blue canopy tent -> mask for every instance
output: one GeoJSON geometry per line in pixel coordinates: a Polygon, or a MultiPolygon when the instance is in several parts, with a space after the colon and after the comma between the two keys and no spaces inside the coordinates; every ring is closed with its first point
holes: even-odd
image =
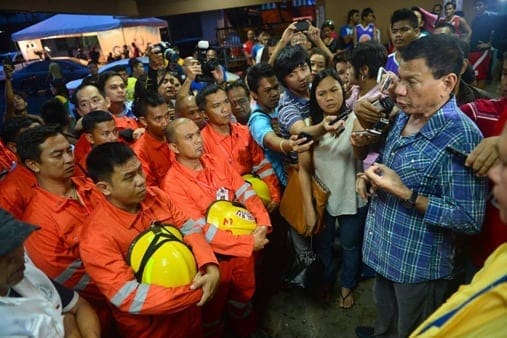
{"type": "Polygon", "coordinates": [[[24,55],[26,60],[34,57],[30,54],[31,50],[39,49],[43,49],[41,39],[55,39],[69,37],[97,35],[100,47],[104,53],[111,51],[119,45],[130,45],[133,41],[141,48],[148,43],[155,43],[160,41],[160,28],[167,27],[167,21],[155,18],[134,18],[117,16],[93,15],[57,14],[45,20],[12,34],[12,40],[18,42],[21,51],[24,55]]]}

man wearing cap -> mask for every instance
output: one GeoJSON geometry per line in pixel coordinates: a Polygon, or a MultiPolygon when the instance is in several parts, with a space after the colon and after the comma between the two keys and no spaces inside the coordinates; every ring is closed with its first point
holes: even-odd
{"type": "Polygon", "coordinates": [[[0,315],[2,319],[0,323],[0,336],[27,336],[40,338],[51,337],[77,336],[86,337],[100,337],[100,324],[94,311],[87,301],[75,292],[49,279],[42,271],[35,267],[24,253],[23,243],[32,232],[38,229],[36,226],[20,221],[4,210],[0,208],[0,315]]]}

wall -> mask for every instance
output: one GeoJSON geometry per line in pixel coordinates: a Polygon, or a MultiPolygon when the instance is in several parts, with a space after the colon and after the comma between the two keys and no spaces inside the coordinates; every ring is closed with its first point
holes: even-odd
{"type": "Polygon", "coordinates": [[[430,10],[434,4],[441,1],[435,0],[384,0],[380,1],[376,0],[360,0],[352,2],[348,1],[337,1],[327,0],[325,3],[325,8],[326,18],[334,20],[337,30],[346,23],[347,15],[348,11],[353,8],[357,9],[361,12],[363,8],[370,7],[373,9],[376,17],[376,25],[381,31],[381,36],[384,43],[387,43],[387,30],[389,26],[391,14],[394,10],[405,7],[418,6],[430,10]]]}

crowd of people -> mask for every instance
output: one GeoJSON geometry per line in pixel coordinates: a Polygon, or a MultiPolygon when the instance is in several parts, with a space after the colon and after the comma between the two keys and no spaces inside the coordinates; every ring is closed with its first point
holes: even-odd
{"type": "Polygon", "coordinates": [[[244,79],[231,80],[212,49],[183,58],[178,68],[159,51],[148,51],[149,71],[134,57],[129,61],[130,75],[124,66],[98,74],[96,62],[71,97],[59,91],[57,79],[50,80],[55,97],[38,112],[31,111],[25,94],[12,90],[12,69],[6,65],[6,102],[0,148],[0,336],[163,337],[270,337],[270,330],[262,325],[269,298],[284,286],[297,285],[308,289],[319,303],[337,302],[344,311],[358,305],[353,292],[362,280],[375,277],[374,300],[377,321],[356,328],[356,336],[426,337],[458,328],[465,334],[495,335],[507,313],[505,268],[507,232],[507,179],[503,172],[507,161],[507,132],[502,133],[507,116],[507,55],[502,55],[501,98],[495,99],[481,88],[490,77],[491,48],[504,49],[504,36],[497,37],[492,14],[486,11],[486,0],[475,0],[477,15],[470,25],[456,15],[454,2],[430,11],[414,7],[393,10],[389,26],[392,53],[383,44],[372,8],[349,11],[346,24],[335,34],[335,23],[327,19],[319,30],[310,20],[290,23],[277,41],[266,31],[249,33],[243,49],[248,61],[244,79]],[[297,197],[302,204],[303,230],[288,222],[286,200],[297,197]],[[312,193],[315,179],[326,189],[328,197],[321,214],[312,193]],[[167,256],[182,265],[159,281],[167,256]],[[301,195],[288,197],[284,190],[296,183],[301,195]],[[340,238],[340,260],[335,253],[335,239],[340,238]],[[151,242],[136,256],[147,235],[151,242]],[[484,306],[486,299],[502,299],[484,306]],[[71,100],[74,110],[63,105],[71,100]]]}

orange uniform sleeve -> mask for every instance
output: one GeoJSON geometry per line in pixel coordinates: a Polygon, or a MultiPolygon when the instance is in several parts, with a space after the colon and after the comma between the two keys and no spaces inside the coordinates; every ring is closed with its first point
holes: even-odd
{"type": "Polygon", "coordinates": [[[118,243],[105,233],[100,233],[98,225],[106,228],[109,224],[101,224],[94,218],[89,222],[96,222],[94,228],[84,232],[80,248],[81,256],[89,275],[109,301],[121,311],[133,314],[140,314],[151,315],[176,313],[196,304],[202,296],[202,289],[191,290],[189,285],[171,288],[141,283],[136,280],[133,270],[126,262],[118,243]]]}
{"type": "Polygon", "coordinates": [[[191,247],[199,269],[203,269],[204,266],[208,264],[214,264],[219,265],[213,250],[210,245],[206,240],[199,222],[192,219],[179,209],[175,205],[161,189],[159,199],[163,199],[167,206],[167,210],[171,213],[171,218],[170,222],[182,232],[184,236],[183,238],[185,243],[191,247]]]}

